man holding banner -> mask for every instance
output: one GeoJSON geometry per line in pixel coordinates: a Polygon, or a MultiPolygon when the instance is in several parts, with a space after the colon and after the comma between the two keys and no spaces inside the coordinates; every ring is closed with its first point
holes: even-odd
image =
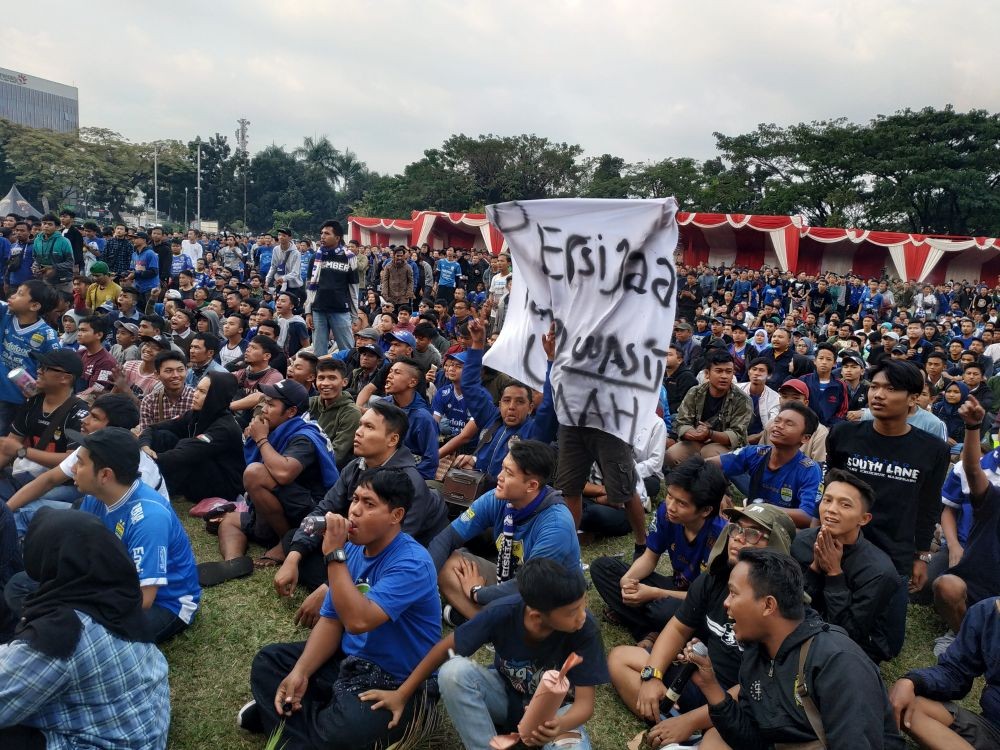
{"type": "Polygon", "coordinates": [[[637,493],[632,445],[641,444],[653,423],[675,309],[676,274],[672,256],[677,243],[676,200],[668,199],[626,201],[563,199],[505,203],[486,208],[491,223],[503,232],[511,249],[516,289],[510,295],[522,304],[511,304],[501,335],[485,359],[485,363],[539,389],[546,369],[534,344],[553,323],[559,337],[551,377],[554,404],[559,424],[559,460],[555,486],[562,491],[578,525],[582,510],[582,492],[593,462],[599,463],[611,503],[624,505],[636,541],[636,555],[645,548],[645,515],[637,493]]]}

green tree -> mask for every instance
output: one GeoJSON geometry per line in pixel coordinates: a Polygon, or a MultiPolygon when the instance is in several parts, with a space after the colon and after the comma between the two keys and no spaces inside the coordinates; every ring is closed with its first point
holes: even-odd
{"type": "Polygon", "coordinates": [[[285,228],[289,228],[294,232],[306,232],[314,228],[311,223],[312,213],[301,209],[292,209],[283,211],[277,210],[273,211],[273,222],[272,233],[276,233],[278,229],[285,228]]]}

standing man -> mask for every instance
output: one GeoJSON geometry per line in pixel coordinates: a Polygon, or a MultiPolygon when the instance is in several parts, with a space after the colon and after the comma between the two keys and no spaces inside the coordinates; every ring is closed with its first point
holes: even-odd
{"type": "Polygon", "coordinates": [[[456,286],[458,277],[461,273],[461,265],[456,261],[454,248],[450,247],[446,251],[446,257],[438,260],[436,266],[438,276],[436,298],[444,299],[449,306],[454,299],[456,286]]]}
{"type": "Polygon", "coordinates": [[[75,225],[76,214],[71,209],[63,209],[59,215],[62,236],[67,239],[71,246],[73,254],[75,270],[82,271],[84,267],[84,261],[83,254],[84,242],[83,235],[75,225]]]}
{"type": "Polygon", "coordinates": [[[307,276],[309,280],[305,306],[307,325],[314,330],[314,352],[320,358],[328,353],[331,332],[339,350],[349,350],[353,344],[352,323],[358,319],[358,289],[356,256],[343,246],[343,229],[338,221],[327,221],[322,226],[320,236],[320,248],[310,264],[307,276]]]}
{"type": "Polygon", "coordinates": [[[69,241],[60,233],[56,232],[56,217],[51,214],[46,214],[40,219],[41,230],[35,238],[33,248],[34,263],[33,270],[36,276],[49,283],[61,291],[70,291],[74,265],[73,249],[69,241]]]}
{"type": "Polygon", "coordinates": [[[866,536],[892,559],[900,579],[896,593],[889,607],[888,637],[890,657],[898,654],[904,639],[908,587],[919,591],[926,583],[931,541],[940,513],[940,493],[949,464],[949,448],[944,441],[922,430],[914,428],[906,421],[923,388],[924,376],[916,366],[905,360],[885,359],[874,369],[869,390],[869,406],[874,420],[840,423],[831,430],[827,443],[827,465],[829,469],[844,469],[858,476],[872,486],[877,499],[866,536]]]}
{"type": "MultiPolygon", "coordinates": [[[[159,278],[159,288],[166,290],[170,285],[171,277],[179,275],[181,268],[174,272],[172,257],[173,253],[171,243],[166,240],[162,227],[154,227],[149,231],[150,247],[156,254],[158,262],[159,278]]],[[[193,262],[188,268],[194,270],[193,262]]]]}
{"type": "Polygon", "coordinates": [[[113,231],[113,236],[107,241],[102,259],[107,264],[111,274],[117,281],[122,282],[130,272],[133,254],[135,250],[134,245],[126,238],[127,230],[125,224],[116,224],[113,231]]]}
{"type": "Polygon", "coordinates": [[[188,229],[186,237],[182,242],[182,251],[189,256],[193,265],[197,267],[197,261],[203,257],[204,253],[204,249],[200,241],[200,231],[192,229],[188,229]]]}
{"type": "Polygon", "coordinates": [[[135,288],[142,294],[141,306],[143,306],[153,290],[160,288],[160,280],[159,261],[157,252],[148,246],[148,235],[144,232],[139,232],[135,235],[134,244],[134,252],[132,258],[132,274],[135,288]]]}
{"type": "Polygon", "coordinates": [[[301,254],[292,241],[290,229],[283,228],[278,230],[278,244],[274,247],[271,264],[265,279],[265,286],[269,288],[274,284],[278,292],[284,291],[294,295],[300,305],[304,300],[304,292],[300,269],[301,263],[301,254]]]}
{"type": "Polygon", "coordinates": [[[392,260],[381,270],[381,294],[383,298],[395,306],[410,304],[414,296],[414,276],[412,267],[406,261],[406,252],[404,248],[398,247],[393,251],[392,260]]]}

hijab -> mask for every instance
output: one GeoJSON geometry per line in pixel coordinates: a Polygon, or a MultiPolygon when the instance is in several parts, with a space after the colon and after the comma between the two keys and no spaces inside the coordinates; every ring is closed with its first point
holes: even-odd
{"type": "Polygon", "coordinates": [[[53,658],[66,659],[74,653],[82,632],[82,624],[74,610],[84,612],[115,636],[128,641],[153,642],[146,628],[142,610],[142,597],[135,565],[122,544],[97,517],[83,511],[41,508],[35,516],[25,537],[23,551],[25,571],[40,586],[26,598],[22,619],[15,632],[15,638],[25,640],[35,649],[53,658]]]}
{"type": "Polygon", "coordinates": [[[758,328],[754,333],[753,337],[747,342],[749,346],[756,350],[759,353],[765,353],[770,347],[769,340],[769,336],[765,328],[758,328]],[[763,337],[763,344],[758,341],[758,336],[763,337]]]}
{"type": "Polygon", "coordinates": [[[211,371],[204,376],[210,378],[210,386],[201,410],[193,410],[193,428],[195,434],[203,433],[216,421],[221,417],[230,414],[230,405],[238,389],[238,383],[236,378],[232,373],[220,371],[211,371]]]}
{"type": "Polygon", "coordinates": [[[964,421],[958,413],[959,408],[967,401],[970,391],[967,385],[960,380],[951,382],[942,392],[938,400],[932,407],[932,412],[945,423],[949,437],[954,438],[958,443],[963,441],[965,429],[964,421]],[[959,403],[953,405],[947,402],[945,395],[951,387],[957,387],[962,395],[959,403]]]}

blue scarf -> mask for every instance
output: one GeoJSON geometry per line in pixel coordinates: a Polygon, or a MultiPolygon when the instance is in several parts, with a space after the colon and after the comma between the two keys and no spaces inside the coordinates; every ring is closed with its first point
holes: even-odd
{"type": "Polygon", "coordinates": [[[502,583],[514,577],[516,570],[516,564],[513,554],[513,544],[515,527],[532,517],[539,509],[549,492],[549,487],[546,485],[532,502],[523,508],[518,509],[508,502],[504,512],[501,546],[498,551],[497,570],[497,584],[502,583]]]}
{"type": "MultiPolygon", "coordinates": [[[[324,485],[329,488],[335,484],[340,476],[329,447],[328,439],[315,422],[297,416],[282,424],[268,435],[268,441],[277,452],[282,453],[293,438],[303,436],[309,439],[315,447],[324,485]]],[[[261,453],[259,448],[249,437],[244,447],[244,452],[247,464],[261,461],[261,453]]]]}

